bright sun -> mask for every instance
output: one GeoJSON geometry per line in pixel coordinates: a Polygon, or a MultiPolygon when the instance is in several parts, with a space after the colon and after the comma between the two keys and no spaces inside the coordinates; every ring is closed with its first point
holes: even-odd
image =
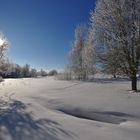
{"type": "Polygon", "coordinates": [[[0,38],[0,47],[4,42],[4,40],[0,38]]]}

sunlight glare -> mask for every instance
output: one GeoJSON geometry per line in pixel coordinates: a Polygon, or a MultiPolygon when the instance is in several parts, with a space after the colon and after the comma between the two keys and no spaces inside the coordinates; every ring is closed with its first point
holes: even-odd
{"type": "Polygon", "coordinates": [[[4,41],[4,40],[0,38],[0,46],[3,45],[4,41]]]}

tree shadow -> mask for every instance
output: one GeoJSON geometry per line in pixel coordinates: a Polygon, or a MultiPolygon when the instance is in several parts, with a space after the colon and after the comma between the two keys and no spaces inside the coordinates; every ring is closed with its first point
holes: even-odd
{"type": "Polygon", "coordinates": [[[54,121],[48,119],[44,119],[34,120],[31,113],[24,112],[27,107],[25,104],[19,101],[13,100],[6,101],[2,100],[0,100],[0,140],[59,140],[59,136],[62,135],[65,137],[71,137],[74,135],[70,132],[62,129],[62,128],[60,124],[54,121]]]}
{"type": "Polygon", "coordinates": [[[62,109],[57,109],[57,110],[62,112],[68,115],[69,115],[82,119],[90,120],[106,123],[116,124],[120,124],[127,121],[127,119],[131,117],[131,118],[135,116],[132,116],[132,115],[120,112],[108,111],[104,111],[92,110],[77,108],[72,108],[74,109],[70,108],[71,109],[67,108],[60,108],[62,109]]]}
{"type": "Polygon", "coordinates": [[[106,84],[116,82],[127,82],[131,80],[128,78],[93,78],[95,79],[86,80],[89,82],[93,82],[102,84],[106,84]]]}

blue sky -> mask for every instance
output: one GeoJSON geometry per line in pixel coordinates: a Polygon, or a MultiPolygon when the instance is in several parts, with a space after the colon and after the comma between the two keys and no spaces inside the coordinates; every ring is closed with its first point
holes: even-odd
{"type": "Polygon", "coordinates": [[[34,67],[38,69],[42,68],[47,69],[63,69],[67,62],[67,55],[70,49],[70,45],[74,37],[74,30],[77,25],[83,23],[89,23],[89,14],[90,10],[94,9],[95,0],[0,0],[0,31],[2,31],[10,43],[10,48],[8,54],[8,56],[12,61],[21,65],[27,63],[34,67]]]}

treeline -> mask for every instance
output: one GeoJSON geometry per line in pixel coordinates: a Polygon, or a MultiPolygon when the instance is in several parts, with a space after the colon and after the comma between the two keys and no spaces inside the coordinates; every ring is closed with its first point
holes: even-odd
{"type": "Polygon", "coordinates": [[[3,78],[22,78],[37,77],[52,76],[57,74],[57,71],[56,70],[52,70],[49,72],[46,71],[42,69],[38,71],[34,68],[30,68],[32,67],[28,64],[23,65],[25,66],[21,66],[17,64],[11,62],[7,59],[4,59],[0,61],[0,76],[3,78]]]}
{"type": "Polygon", "coordinates": [[[57,71],[55,70],[50,70],[49,72],[45,70],[42,69],[40,70],[39,71],[34,68],[33,68],[28,64],[26,64],[23,66],[13,63],[7,59],[6,59],[5,55],[9,47],[9,43],[7,39],[4,37],[3,33],[0,32],[0,80],[1,82],[2,78],[22,78],[37,77],[52,76],[57,75],[57,71]]]}
{"type": "Polygon", "coordinates": [[[132,90],[137,90],[137,75],[139,71],[140,65],[140,0],[98,0],[96,3],[95,9],[91,11],[90,16],[90,20],[89,25],[87,29],[83,25],[78,26],[75,30],[75,38],[72,44],[71,50],[69,54],[69,63],[66,70],[62,76],[67,79],[71,79],[86,80],[89,76],[94,74],[98,70],[102,71],[103,73],[112,74],[115,79],[117,75],[122,76],[126,76],[131,79],[131,83],[132,90]],[[96,65],[96,70],[95,68],[96,65]]]}
{"type": "MultiPolygon", "coordinates": [[[[60,74],[59,77],[61,79],[70,79],[85,80],[89,79],[89,77],[93,75],[100,69],[103,73],[112,74],[115,78],[117,75],[130,77],[132,90],[137,90],[137,75],[139,71],[140,65],[140,0],[97,0],[96,4],[95,9],[91,11],[90,16],[90,20],[88,26],[82,25],[77,26],[75,30],[75,37],[72,43],[70,52],[69,53],[69,62],[65,71],[65,72],[60,74]]],[[[13,75],[21,77],[26,77],[36,74],[35,69],[29,70],[28,65],[26,65],[23,67],[16,65],[12,67],[12,71],[7,70],[5,65],[2,71],[7,71],[6,74],[2,72],[2,75],[13,75]]],[[[3,36],[1,36],[0,45],[0,61],[3,56],[4,52],[7,50],[8,44],[6,40],[3,36]]]]}

